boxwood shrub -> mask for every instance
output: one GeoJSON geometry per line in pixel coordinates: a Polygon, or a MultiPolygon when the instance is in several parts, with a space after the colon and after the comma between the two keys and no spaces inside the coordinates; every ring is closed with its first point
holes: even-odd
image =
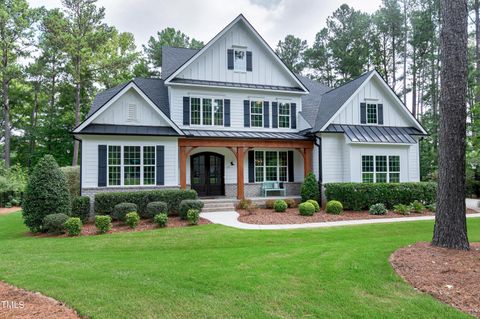
{"type": "Polygon", "coordinates": [[[285,212],[288,207],[288,205],[285,201],[280,199],[281,200],[276,200],[274,203],[274,208],[275,212],[285,212]]]}
{"type": "Polygon", "coordinates": [[[77,217],[81,219],[82,223],[85,223],[88,219],[90,212],[90,198],[87,196],[77,196],[72,199],[72,207],[71,216],[73,217],[77,217]]]}
{"type": "Polygon", "coordinates": [[[112,217],[112,218],[116,220],[125,221],[125,218],[128,213],[133,212],[137,213],[137,205],[133,203],[121,203],[116,205],[115,205],[113,210],[112,217]]]}
{"type": "Polygon", "coordinates": [[[313,204],[309,202],[304,202],[299,205],[299,211],[300,215],[305,216],[313,216],[315,212],[315,208],[313,204]]]}
{"type": "Polygon", "coordinates": [[[187,218],[187,212],[192,209],[198,210],[199,214],[203,208],[204,204],[204,203],[199,200],[183,200],[180,204],[180,218],[186,220],[187,218]]]}
{"type": "Polygon", "coordinates": [[[64,227],[66,231],[69,236],[77,236],[81,233],[83,225],[81,219],[77,217],[71,217],[65,222],[64,227]]]}
{"type": "Polygon", "coordinates": [[[407,205],[417,199],[426,205],[436,202],[436,194],[437,184],[432,182],[413,182],[411,183],[328,183],[324,185],[325,189],[325,195],[328,201],[333,200],[337,200],[341,202],[346,210],[368,210],[371,205],[378,203],[383,203],[387,209],[392,209],[394,205],[401,204],[407,205]]]}
{"type": "Polygon", "coordinates": [[[53,234],[61,234],[65,232],[65,223],[69,218],[70,217],[65,214],[61,213],[57,213],[53,214],[50,214],[45,217],[43,221],[43,229],[47,232],[53,234]]]}
{"type": "Polygon", "coordinates": [[[133,192],[113,192],[99,193],[95,195],[94,208],[96,216],[97,215],[111,214],[115,205],[126,202],[132,203],[136,204],[138,209],[137,212],[141,215],[145,215],[148,203],[157,201],[161,201],[166,203],[168,207],[168,211],[171,216],[179,213],[180,201],[187,199],[197,199],[197,194],[195,190],[165,189],[162,190],[139,191],[133,192]]]}
{"type": "Polygon", "coordinates": [[[168,207],[166,203],[164,202],[159,201],[157,202],[151,202],[147,204],[146,211],[143,215],[140,216],[143,218],[153,218],[158,214],[164,214],[166,215],[168,211],[168,207]]]}

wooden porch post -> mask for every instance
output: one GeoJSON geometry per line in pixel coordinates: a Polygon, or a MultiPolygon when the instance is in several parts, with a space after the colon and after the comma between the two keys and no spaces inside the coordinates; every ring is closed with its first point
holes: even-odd
{"type": "Polygon", "coordinates": [[[306,177],[312,170],[312,149],[310,148],[306,148],[304,151],[304,176],[306,177]]]}
{"type": "Polygon", "coordinates": [[[180,146],[180,151],[179,153],[180,157],[179,162],[180,160],[180,185],[181,189],[186,189],[186,171],[187,153],[186,146],[180,146]]]}
{"type": "Polygon", "coordinates": [[[237,199],[243,199],[244,197],[244,147],[237,147],[236,153],[237,165],[237,199]]]}

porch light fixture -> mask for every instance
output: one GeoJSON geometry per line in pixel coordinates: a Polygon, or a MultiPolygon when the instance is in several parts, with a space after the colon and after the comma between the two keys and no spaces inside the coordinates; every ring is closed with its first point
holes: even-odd
{"type": "Polygon", "coordinates": [[[234,166],[234,162],[232,160],[230,163],[231,166],[234,166]]]}

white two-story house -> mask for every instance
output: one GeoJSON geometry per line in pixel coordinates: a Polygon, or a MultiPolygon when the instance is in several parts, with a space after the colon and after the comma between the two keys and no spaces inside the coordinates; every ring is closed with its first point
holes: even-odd
{"type": "Polygon", "coordinates": [[[92,196],[97,192],[162,188],[193,188],[201,197],[220,196],[241,198],[261,196],[262,184],[273,181],[277,187],[285,189],[287,195],[298,195],[305,175],[312,170],[321,182],[404,182],[419,181],[419,140],[426,132],[376,71],[371,71],[348,83],[336,88],[331,88],[291,72],[245,18],[242,14],[228,25],[200,50],[167,47],[163,48],[162,78],[138,78],[97,94],[86,120],[74,130],[74,136],[81,141],[81,194],[92,196]]]}

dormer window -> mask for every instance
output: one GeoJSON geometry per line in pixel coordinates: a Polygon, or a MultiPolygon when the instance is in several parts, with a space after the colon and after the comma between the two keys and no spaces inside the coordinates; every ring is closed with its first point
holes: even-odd
{"type": "Polygon", "coordinates": [[[367,124],[376,124],[378,123],[377,110],[377,104],[367,104],[367,124]]]}
{"type": "Polygon", "coordinates": [[[237,71],[245,72],[246,70],[246,51],[241,49],[234,49],[234,70],[237,71]]]}

